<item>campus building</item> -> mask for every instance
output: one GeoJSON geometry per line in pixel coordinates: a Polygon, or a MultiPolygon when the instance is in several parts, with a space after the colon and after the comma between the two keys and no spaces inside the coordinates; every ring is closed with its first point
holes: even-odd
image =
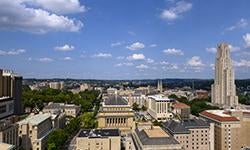
{"type": "Polygon", "coordinates": [[[78,135],[78,136],[76,139],[76,150],[121,150],[121,138],[120,133],[118,129],[82,129],[78,135]]]}
{"type": "Polygon", "coordinates": [[[134,118],[134,113],[130,105],[129,105],[127,100],[123,98],[118,95],[110,95],[104,99],[99,111],[97,115],[98,123],[98,128],[118,128],[121,132],[122,134],[126,134],[131,132],[132,128],[134,125],[133,116],[134,118]]]}

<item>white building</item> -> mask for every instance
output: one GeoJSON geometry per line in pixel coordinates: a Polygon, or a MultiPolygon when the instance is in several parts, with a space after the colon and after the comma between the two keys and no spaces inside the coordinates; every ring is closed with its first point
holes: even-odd
{"type": "Polygon", "coordinates": [[[171,108],[172,102],[168,97],[164,97],[164,95],[150,95],[152,96],[148,96],[148,113],[155,119],[159,121],[165,121],[170,118],[172,118],[171,108]]]}
{"type": "Polygon", "coordinates": [[[211,87],[212,91],[212,103],[213,103],[220,106],[225,106],[234,107],[238,105],[238,98],[236,95],[236,89],[234,76],[234,72],[232,64],[232,61],[230,57],[230,48],[228,44],[224,43],[223,43],[219,45],[217,49],[217,53],[215,65],[215,76],[214,83],[211,87]]]}
{"type": "Polygon", "coordinates": [[[61,90],[64,89],[64,82],[50,82],[49,85],[50,88],[55,89],[61,90]]]}

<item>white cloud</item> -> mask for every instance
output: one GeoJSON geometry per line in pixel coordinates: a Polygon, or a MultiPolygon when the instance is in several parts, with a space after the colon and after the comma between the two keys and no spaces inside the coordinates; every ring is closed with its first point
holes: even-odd
{"type": "Polygon", "coordinates": [[[210,67],[213,69],[211,70],[215,70],[215,64],[210,64],[210,67]]]}
{"type": "Polygon", "coordinates": [[[248,21],[246,19],[242,18],[236,23],[236,24],[232,26],[225,29],[225,30],[230,31],[232,31],[239,28],[243,28],[247,26],[248,25],[248,21]]]}
{"type": "Polygon", "coordinates": [[[173,48],[171,49],[166,49],[162,51],[167,55],[184,55],[183,51],[178,49],[173,48]]]}
{"type": "Polygon", "coordinates": [[[147,58],[146,61],[148,63],[154,63],[154,60],[153,59],[147,58]]]}
{"type": "Polygon", "coordinates": [[[119,60],[125,59],[125,57],[123,56],[119,56],[115,58],[119,60]]]}
{"type": "Polygon", "coordinates": [[[115,67],[128,66],[133,66],[134,64],[130,62],[126,62],[124,63],[119,63],[113,66],[115,66],[115,67]]]}
{"type": "Polygon", "coordinates": [[[203,64],[202,61],[199,56],[193,56],[192,58],[187,61],[187,64],[192,67],[200,67],[205,65],[203,64]]]}
{"type": "Polygon", "coordinates": [[[148,69],[149,67],[147,65],[141,64],[135,67],[138,69],[148,69]]]}
{"type": "MultiPolygon", "coordinates": [[[[76,32],[80,30],[83,26],[83,23],[79,20],[73,19],[66,16],[60,15],[38,7],[33,7],[33,8],[28,4],[27,0],[1,0],[0,3],[1,8],[0,11],[0,29],[8,30],[12,31],[15,30],[28,32],[37,33],[41,34],[54,31],[72,32],[76,32]]],[[[62,6],[57,6],[60,7],[64,7],[62,6]]]]}
{"type": "Polygon", "coordinates": [[[169,21],[170,20],[174,20],[178,18],[184,13],[190,10],[191,10],[192,6],[192,4],[188,2],[183,1],[179,1],[174,5],[176,6],[163,10],[161,14],[161,18],[162,18],[169,21]]]}
{"type": "Polygon", "coordinates": [[[241,59],[240,61],[233,61],[234,66],[237,67],[250,67],[250,61],[248,60],[241,59]]]}
{"type": "Polygon", "coordinates": [[[72,58],[70,57],[64,57],[63,60],[68,61],[72,60],[72,58]]]}
{"type": "Polygon", "coordinates": [[[128,31],[128,34],[134,36],[136,35],[136,33],[132,31],[128,31]]]}
{"type": "Polygon", "coordinates": [[[152,45],[148,46],[152,48],[157,47],[157,44],[151,44],[152,45]]]}
{"type": "Polygon", "coordinates": [[[112,47],[119,46],[123,44],[123,42],[114,42],[113,44],[112,42],[110,46],[112,47]]]}
{"type": "Polygon", "coordinates": [[[127,57],[128,60],[144,60],[145,58],[146,57],[142,54],[132,54],[132,55],[127,57]]]}
{"type": "Polygon", "coordinates": [[[108,53],[97,53],[99,54],[95,54],[91,57],[98,58],[111,58],[112,56],[112,54],[108,53]]]}
{"type": "Polygon", "coordinates": [[[136,42],[126,47],[128,49],[133,50],[137,50],[142,49],[146,46],[144,44],[139,42],[136,42]]]}
{"type": "Polygon", "coordinates": [[[24,49],[15,49],[17,50],[12,50],[8,51],[0,50],[0,56],[3,55],[3,56],[10,55],[18,55],[26,52],[26,50],[24,49]]]}
{"type": "Polygon", "coordinates": [[[21,0],[28,3],[26,4],[37,6],[49,11],[53,12],[57,14],[65,14],[78,13],[87,11],[86,7],[83,5],[81,5],[79,0],[21,0]]]}
{"type": "Polygon", "coordinates": [[[163,65],[169,65],[170,63],[165,61],[161,61],[160,64],[163,65]]]}
{"type": "Polygon", "coordinates": [[[45,57],[43,58],[39,58],[38,61],[47,63],[50,62],[55,61],[51,58],[45,57]]]}
{"type": "Polygon", "coordinates": [[[243,35],[243,39],[245,43],[245,44],[246,47],[250,47],[250,33],[245,33],[247,34],[243,35]]]}
{"type": "Polygon", "coordinates": [[[214,47],[209,47],[211,48],[206,48],[207,53],[208,52],[215,53],[217,52],[217,49],[214,47]]]}
{"type": "Polygon", "coordinates": [[[74,50],[74,46],[66,44],[62,46],[60,46],[54,47],[54,50],[59,51],[70,51],[74,50]]]}

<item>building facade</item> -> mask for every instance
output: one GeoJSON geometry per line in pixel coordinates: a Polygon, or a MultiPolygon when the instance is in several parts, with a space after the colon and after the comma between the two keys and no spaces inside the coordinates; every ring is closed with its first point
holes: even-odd
{"type": "Polygon", "coordinates": [[[15,146],[18,150],[19,143],[18,130],[18,126],[17,124],[13,124],[10,120],[1,120],[0,123],[0,143],[4,143],[9,144],[15,146]]]}
{"type": "Polygon", "coordinates": [[[191,107],[183,103],[179,102],[178,103],[174,103],[172,106],[172,112],[176,115],[177,115],[179,119],[183,120],[185,119],[189,119],[191,111],[190,108],[191,107]]]}
{"type": "Polygon", "coordinates": [[[98,128],[118,128],[121,132],[122,134],[126,134],[131,133],[132,127],[133,129],[134,123],[133,119],[134,117],[134,113],[130,105],[129,105],[127,100],[123,98],[118,95],[111,95],[113,96],[109,96],[103,100],[105,101],[103,102],[97,115],[98,123],[98,128]]]}
{"type": "Polygon", "coordinates": [[[30,149],[37,150],[45,150],[45,149],[47,146],[47,141],[48,135],[52,132],[53,128],[51,119],[51,115],[46,113],[47,114],[35,114],[37,115],[32,114],[23,120],[22,120],[16,123],[19,125],[19,130],[18,134],[21,140],[21,147],[28,150],[30,149]]]}
{"type": "Polygon", "coordinates": [[[156,120],[161,121],[165,121],[173,117],[172,112],[171,114],[172,99],[171,101],[168,97],[164,97],[163,95],[150,95],[152,96],[148,96],[148,113],[156,120]]]}
{"type": "Polygon", "coordinates": [[[78,136],[76,139],[76,150],[120,150],[121,148],[121,138],[120,133],[118,129],[91,129],[93,130],[87,129],[82,129],[78,135],[78,136]]]}
{"type": "Polygon", "coordinates": [[[178,121],[172,120],[162,123],[162,125],[163,129],[171,135],[182,145],[183,149],[188,150],[213,150],[213,132],[213,126],[209,126],[211,125],[207,122],[200,119],[188,119],[186,120],[178,121]]]}
{"type": "Polygon", "coordinates": [[[64,82],[50,82],[49,84],[49,88],[60,90],[64,89],[64,82]]]}
{"type": "Polygon", "coordinates": [[[236,89],[234,75],[234,71],[231,58],[230,57],[230,48],[228,44],[224,43],[223,43],[218,46],[217,50],[217,54],[215,64],[215,76],[214,83],[211,87],[211,93],[212,103],[216,105],[223,106],[234,107],[238,105],[238,98],[236,95],[236,89]]]}
{"type": "Polygon", "coordinates": [[[214,149],[217,150],[231,150],[242,149],[250,145],[250,140],[249,136],[250,130],[250,111],[248,110],[239,110],[232,109],[228,110],[207,110],[200,113],[200,116],[207,120],[208,121],[214,123],[214,149]]]}

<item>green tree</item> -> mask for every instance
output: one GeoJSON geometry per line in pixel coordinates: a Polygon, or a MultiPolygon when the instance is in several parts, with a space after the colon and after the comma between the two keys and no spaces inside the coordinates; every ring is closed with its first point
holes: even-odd
{"type": "Polygon", "coordinates": [[[81,123],[81,127],[84,128],[91,129],[96,127],[97,125],[97,121],[96,123],[95,117],[93,112],[87,112],[83,114],[80,116],[81,123]]]}

